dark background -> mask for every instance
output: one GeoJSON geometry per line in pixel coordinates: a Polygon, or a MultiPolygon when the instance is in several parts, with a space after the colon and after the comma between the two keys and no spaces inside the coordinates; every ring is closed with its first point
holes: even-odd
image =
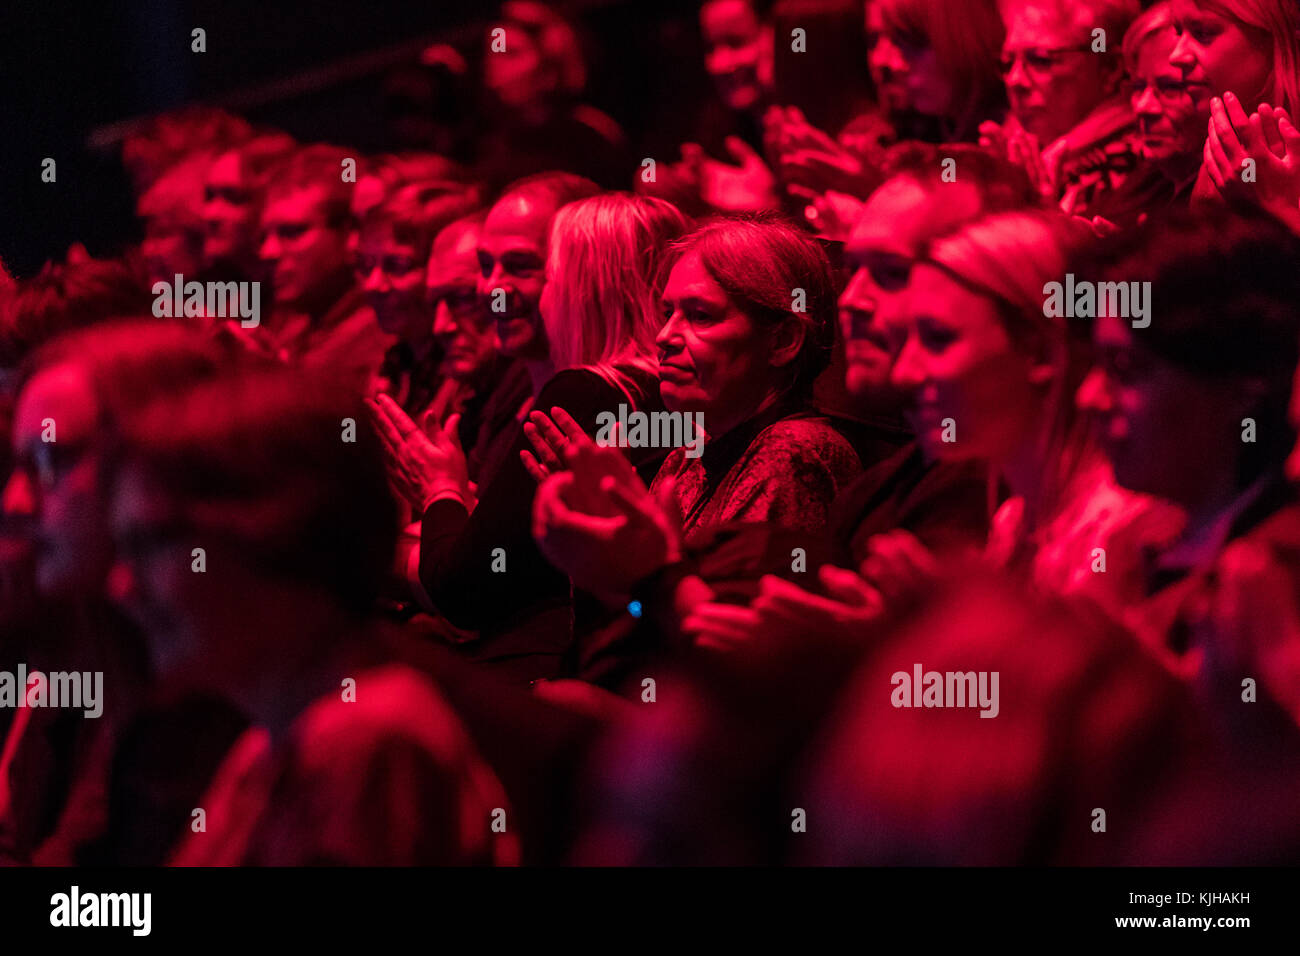
{"type": "MultiPolygon", "coordinates": [[[[384,66],[428,41],[450,41],[471,57],[480,51],[499,4],[482,0],[363,0],[88,0],[9,0],[0,6],[0,80],[3,84],[3,146],[0,150],[0,256],[17,276],[30,274],[80,240],[96,255],[110,255],[137,236],[128,187],[118,158],[120,131],[127,121],[188,103],[227,105],[252,120],[277,126],[305,141],[329,141],[373,152],[389,148],[378,106],[384,66]],[[57,183],[41,183],[41,161],[48,156],[57,160],[57,183]],[[191,29],[206,29],[207,52],[191,53],[191,29]]],[[[621,122],[638,156],[676,157],[676,147],[696,106],[710,90],[702,68],[695,1],[685,0],[594,0],[554,5],[572,15],[588,43],[588,100],[621,122]]]]}

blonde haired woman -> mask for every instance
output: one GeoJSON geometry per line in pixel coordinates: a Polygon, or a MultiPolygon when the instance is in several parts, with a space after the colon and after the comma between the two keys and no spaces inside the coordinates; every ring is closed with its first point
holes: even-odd
{"type": "Polygon", "coordinates": [[[1048,282],[1063,282],[1075,252],[1087,238],[1087,230],[1077,222],[1054,214],[1012,213],[983,219],[932,245],[914,271],[908,335],[893,369],[894,382],[911,391],[918,439],[930,455],[941,460],[980,460],[988,465],[991,503],[1001,487],[1011,494],[994,513],[986,555],[995,565],[1025,571],[1036,584],[1061,593],[1085,592],[1113,612],[1120,598],[1107,585],[1125,578],[1121,565],[1138,560],[1137,542],[1173,532],[1180,517],[1118,487],[1095,439],[1093,423],[1075,408],[1073,397],[1087,369],[1086,321],[1060,317],[1045,306],[1048,282]]]}
{"type": "Polygon", "coordinates": [[[656,336],[661,325],[659,297],[665,276],[664,261],[670,242],[687,231],[686,219],[675,206],[663,200],[613,192],[567,205],[559,210],[552,223],[545,282],[540,309],[550,345],[550,358],[556,370],[584,366],[630,397],[634,371],[657,374],[656,336]]]}

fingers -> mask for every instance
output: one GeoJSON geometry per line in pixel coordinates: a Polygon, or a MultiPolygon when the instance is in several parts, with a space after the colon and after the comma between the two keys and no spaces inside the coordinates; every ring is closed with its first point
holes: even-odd
{"type": "Polygon", "coordinates": [[[543,440],[558,457],[560,450],[567,440],[564,434],[556,425],[551,417],[539,410],[533,410],[529,415],[528,421],[535,429],[543,440]]]}
{"type": "Polygon", "coordinates": [[[582,444],[590,444],[591,440],[584,430],[568,412],[559,406],[552,408],[551,415],[560,432],[566,440],[582,444]]]}
{"type": "Polygon", "coordinates": [[[1286,154],[1291,157],[1300,153],[1300,134],[1282,110],[1276,110],[1278,131],[1282,139],[1286,154]]]}
{"type": "MultiPolygon", "coordinates": [[[[1211,143],[1217,140],[1212,131],[1203,148],[1203,168],[1215,187],[1222,191],[1225,183],[1225,177],[1220,164],[1221,160],[1211,149],[1211,143]]],[[[1222,155],[1221,148],[1218,155],[1222,155]]],[[[1226,158],[1222,162],[1226,164],[1226,158]]]]}
{"type": "Polygon", "coordinates": [[[1249,119],[1236,95],[1230,92],[1226,92],[1222,100],[1226,117],[1241,143],[1249,146],[1250,128],[1249,119]]]}
{"type": "Polygon", "coordinates": [[[727,137],[724,142],[726,149],[735,160],[743,167],[756,161],[762,162],[761,158],[742,138],[733,135],[727,137]]]}
{"type": "Polygon", "coordinates": [[[548,477],[539,486],[533,509],[533,535],[538,538],[557,533],[578,534],[608,540],[626,525],[626,519],[622,517],[609,518],[593,516],[570,509],[564,500],[564,494],[574,480],[572,473],[564,473],[548,477]]]}
{"type": "Polygon", "coordinates": [[[538,462],[538,461],[528,450],[522,450],[519,452],[521,461],[529,475],[539,484],[543,482],[550,476],[550,472],[538,462]]]}
{"type": "Polygon", "coordinates": [[[759,616],[750,608],[728,604],[706,602],[696,606],[683,621],[681,627],[684,632],[695,637],[700,645],[723,649],[731,649],[751,642],[756,634],[759,626],[759,616]]]}
{"type": "Polygon", "coordinates": [[[844,609],[841,603],[811,593],[785,580],[772,575],[765,575],[760,582],[760,592],[751,604],[755,611],[774,613],[796,621],[805,620],[811,615],[819,613],[834,619],[842,618],[844,609]]]}
{"type": "Polygon", "coordinates": [[[369,411],[377,433],[383,446],[390,456],[398,455],[404,442],[404,438],[396,426],[389,418],[384,411],[373,399],[366,398],[366,405],[369,411]]]}
{"type": "Polygon", "coordinates": [[[459,431],[459,425],[462,417],[460,413],[454,413],[447,418],[442,428],[442,432],[452,447],[459,452],[463,453],[459,431]]]}
{"type": "MultiPolygon", "coordinates": [[[[1225,109],[1224,102],[1217,97],[1211,100],[1210,132],[1209,139],[1214,141],[1215,157],[1222,156],[1223,166],[1221,170],[1230,172],[1234,165],[1233,158],[1245,154],[1245,149],[1225,109]]],[[[1243,128],[1248,128],[1249,124],[1243,114],[1242,120],[1243,128]]]]}
{"type": "Polygon", "coordinates": [[[418,430],[418,426],[391,397],[383,393],[379,393],[371,401],[388,421],[393,425],[398,434],[404,437],[414,431],[418,430]]]}
{"type": "Polygon", "coordinates": [[[851,606],[873,609],[879,605],[879,594],[854,572],[831,565],[823,565],[819,571],[819,578],[827,591],[833,598],[851,606]]]}
{"type": "MultiPolygon", "coordinates": [[[[560,459],[556,449],[532,420],[524,422],[523,429],[526,437],[536,452],[536,459],[549,471],[556,472],[565,470],[565,466],[560,459]]],[[[540,415],[535,411],[533,415],[540,415]]]]}

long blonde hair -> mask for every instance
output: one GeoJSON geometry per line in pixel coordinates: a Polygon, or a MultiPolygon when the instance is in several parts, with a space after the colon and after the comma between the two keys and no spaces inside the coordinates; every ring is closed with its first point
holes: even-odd
{"type": "Polygon", "coordinates": [[[652,374],[657,370],[656,336],[661,326],[660,297],[666,276],[665,260],[669,245],[690,228],[687,218],[673,205],[664,200],[621,193],[608,193],[571,203],[559,209],[552,222],[548,247],[547,278],[550,307],[542,314],[555,369],[588,367],[631,397],[627,368],[639,368],[652,374]]]}

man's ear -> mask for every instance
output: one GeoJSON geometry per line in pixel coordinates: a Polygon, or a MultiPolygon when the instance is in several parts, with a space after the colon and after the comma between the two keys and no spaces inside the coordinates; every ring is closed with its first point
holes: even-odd
{"type": "Polygon", "coordinates": [[[774,367],[784,367],[794,362],[803,347],[807,334],[807,327],[804,323],[792,317],[787,317],[772,331],[769,364],[774,367]]]}

